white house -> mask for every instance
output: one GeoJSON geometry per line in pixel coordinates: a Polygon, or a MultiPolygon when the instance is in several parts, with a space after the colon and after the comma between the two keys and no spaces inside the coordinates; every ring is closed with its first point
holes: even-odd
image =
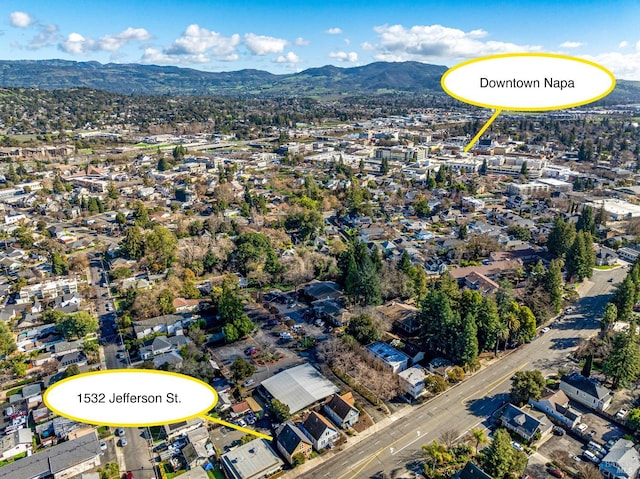
{"type": "Polygon", "coordinates": [[[307,418],[302,425],[304,433],[312,442],[313,448],[317,451],[333,446],[334,442],[338,440],[340,436],[339,431],[324,417],[314,411],[307,418]]]}
{"type": "Polygon", "coordinates": [[[587,378],[576,372],[569,375],[562,376],[560,383],[560,389],[571,399],[595,410],[604,411],[610,406],[613,394],[610,390],[603,386],[593,379],[587,378]]]}
{"type": "Polygon", "coordinates": [[[351,427],[359,421],[359,413],[358,409],[354,407],[354,400],[351,393],[347,393],[342,395],[335,395],[324,405],[323,410],[335,424],[344,429],[351,427]]]}
{"type": "Polygon", "coordinates": [[[407,369],[409,362],[409,357],[402,352],[383,342],[377,342],[366,347],[369,354],[394,373],[398,373],[407,369]]]}
{"type": "Polygon", "coordinates": [[[550,391],[546,391],[541,398],[537,400],[529,399],[529,403],[550,417],[571,428],[577,425],[581,420],[582,414],[569,405],[569,399],[563,391],[560,390],[555,392],[550,391]]]}
{"type": "Polygon", "coordinates": [[[613,446],[608,453],[602,460],[598,468],[605,478],[610,479],[635,479],[638,475],[640,468],[640,456],[634,445],[633,441],[623,439],[619,439],[613,446]]]}
{"type": "Polygon", "coordinates": [[[400,389],[406,394],[414,399],[418,398],[426,393],[425,382],[426,377],[430,375],[428,371],[421,367],[415,367],[415,366],[398,373],[400,389]]]}

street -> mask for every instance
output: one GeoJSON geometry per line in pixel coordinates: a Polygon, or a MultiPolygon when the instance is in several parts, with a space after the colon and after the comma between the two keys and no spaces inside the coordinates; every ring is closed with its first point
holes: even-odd
{"type": "Polygon", "coordinates": [[[407,464],[420,459],[422,445],[437,439],[445,431],[455,431],[461,436],[471,429],[485,423],[487,419],[508,397],[511,376],[517,371],[527,369],[539,369],[545,376],[556,373],[560,367],[568,368],[571,363],[566,358],[581,340],[595,334],[599,327],[598,321],[612,290],[627,274],[627,268],[618,268],[613,270],[595,271],[592,280],[594,285],[575,306],[573,313],[552,325],[550,331],[507,355],[424,405],[412,409],[411,413],[394,421],[392,416],[390,425],[342,452],[319,463],[317,467],[297,477],[312,479],[323,477],[339,479],[350,479],[372,477],[382,473],[395,477],[414,477],[407,470],[407,464]],[[613,284],[607,281],[613,277],[613,284]]]}

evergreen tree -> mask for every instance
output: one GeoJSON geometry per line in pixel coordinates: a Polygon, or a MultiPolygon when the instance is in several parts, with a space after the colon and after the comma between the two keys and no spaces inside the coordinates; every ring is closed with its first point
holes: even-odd
{"type": "Polygon", "coordinates": [[[586,359],[583,367],[581,373],[581,375],[587,378],[591,377],[590,376],[593,365],[593,354],[589,354],[586,359]]]}
{"type": "Polygon", "coordinates": [[[389,164],[389,160],[386,158],[382,158],[381,163],[380,169],[380,173],[383,175],[387,175],[389,173],[390,169],[389,164]]]}
{"type": "Polygon", "coordinates": [[[606,306],[603,316],[601,320],[601,331],[605,334],[609,332],[617,320],[618,310],[616,306],[613,302],[609,302],[606,306]]]}
{"type": "Polygon", "coordinates": [[[464,326],[462,333],[459,337],[459,343],[458,362],[466,368],[473,368],[477,364],[479,351],[478,348],[478,332],[475,315],[469,312],[464,319],[464,326]]]}
{"type": "Polygon", "coordinates": [[[482,303],[478,311],[476,320],[478,332],[478,346],[480,351],[490,351],[496,346],[498,333],[500,326],[500,318],[497,305],[495,300],[491,295],[483,298],[482,303]]]}
{"type": "Polygon", "coordinates": [[[484,176],[485,175],[486,175],[488,170],[488,166],[487,159],[483,157],[483,161],[481,166],[479,170],[479,174],[484,176]]]}
{"type": "Polygon", "coordinates": [[[592,207],[588,205],[584,206],[576,224],[576,230],[586,232],[594,236],[596,235],[596,224],[594,216],[594,212],[592,207]]]}
{"type": "Polygon", "coordinates": [[[562,257],[567,253],[574,241],[575,237],[575,229],[573,224],[565,222],[563,218],[560,215],[555,218],[553,227],[549,234],[547,241],[547,245],[548,251],[558,257],[562,257]]]}
{"type": "Polygon", "coordinates": [[[603,374],[612,380],[612,388],[616,389],[620,386],[626,386],[637,379],[640,369],[640,350],[636,342],[635,337],[634,330],[636,326],[635,322],[631,322],[629,331],[617,333],[612,340],[612,346],[609,355],[604,361],[602,367],[603,374]]]}
{"type": "Polygon", "coordinates": [[[544,280],[543,287],[548,294],[556,314],[560,312],[562,308],[563,292],[563,282],[561,268],[561,260],[552,260],[550,264],[549,268],[544,276],[544,280]]]}
{"type": "Polygon", "coordinates": [[[170,170],[172,167],[171,163],[168,160],[165,156],[161,156],[158,161],[157,166],[158,171],[162,172],[170,170]]]}
{"type": "Polygon", "coordinates": [[[617,288],[614,294],[612,301],[615,305],[617,309],[617,321],[625,322],[629,321],[632,315],[634,305],[636,301],[636,288],[632,279],[631,275],[627,275],[617,288]]]}
{"type": "Polygon", "coordinates": [[[404,249],[400,259],[398,263],[398,269],[403,272],[408,274],[412,266],[410,258],[408,252],[404,249]]]}
{"type": "Polygon", "coordinates": [[[527,177],[529,172],[528,169],[528,163],[527,161],[523,161],[520,172],[520,174],[526,177],[526,175],[527,177]]]}
{"type": "Polygon", "coordinates": [[[511,437],[506,429],[501,428],[495,431],[493,439],[489,445],[482,452],[480,460],[483,470],[492,477],[496,479],[504,479],[511,475],[520,476],[526,466],[527,460],[526,456],[524,452],[516,451],[511,445],[511,437]]]}
{"type": "Polygon", "coordinates": [[[570,276],[576,277],[580,280],[591,277],[593,273],[593,268],[595,265],[595,253],[592,247],[592,239],[590,234],[584,230],[577,233],[573,244],[567,253],[566,269],[570,276]]]}

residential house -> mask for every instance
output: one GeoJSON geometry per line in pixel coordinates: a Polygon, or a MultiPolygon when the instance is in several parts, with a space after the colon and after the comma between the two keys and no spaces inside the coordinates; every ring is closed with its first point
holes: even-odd
{"type": "Polygon", "coordinates": [[[581,420],[582,414],[577,410],[573,408],[569,405],[569,399],[565,393],[561,390],[555,391],[545,390],[541,398],[537,400],[530,398],[529,403],[536,408],[567,427],[572,428],[578,424],[581,420]]]}
{"type": "Polygon", "coordinates": [[[206,427],[201,427],[187,432],[188,444],[182,449],[182,453],[188,465],[192,469],[207,462],[209,457],[213,452],[210,442],[209,435],[206,427]],[[209,449],[207,449],[207,444],[209,444],[209,449]]]}
{"type": "Polygon", "coordinates": [[[312,442],[313,448],[317,451],[333,447],[333,444],[340,438],[340,434],[337,428],[330,423],[324,416],[313,411],[306,419],[302,425],[302,430],[312,442]]]}
{"type": "Polygon", "coordinates": [[[392,371],[394,373],[406,370],[409,364],[409,357],[405,354],[386,343],[382,342],[377,342],[367,346],[366,351],[376,360],[381,364],[392,371]]]}
{"type": "Polygon", "coordinates": [[[99,467],[101,463],[101,450],[97,434],[94,429],[87,434],[58,444],[42,451],[9,464],[2,467],[1,471],[3,476],[7,478],[36,479],[51,477],[55,479],[68,479],[79,475],[86,471],[99,467]]]}
{"type": "Polygon", "coordinates": [[[537,440],[536,433],[542,434],[546,425],[539,420],[514,405],[509,403],[506,406],[500,418],[500,422],[504,427],[520,436],[524,440],[529,442],[537,440]]]}
{"type": "Polygon", "coordinates": [[[462,279],[464,286],[469,289],[478,291],[484,296],[495,292],[499,289],[499,285],[494,281],[490,279],[481,273],[476,271],[472,271],[462,279]]]}
{"type": "Polygon", "coordinates": [[[609,266],[617,264],[618,259],[619,257],[617,253],[613,250],[604,246],[602,246],[597,249],[596,254],[596,266],[609,266]]]}
{"type": "Polygon", "coordinates": [[[334,325],[340,327],[346,325],[350,318],[348,311],[343,307],[339,301],[332,299],[320,299],[312,302],[313,309],[317,317],[324,319],[334,325]]]}
{"type": "Polygon", "coordinates": [[[334,281],[314,281],[309,284],[303,289],[304,293],[312,302],[314,301],[326,299],[340,299],[343,295],[341,289],[334,281]]]}
{"type": "Polygon", "coordinates": [[[427,367],[428,371],[434,374],[437,374],[446,379],[448,374],[455,366],[452,362],[444,358],[435,358],[429,362],[427,367]]]}
{"type": "Polygon", "coordinates": [[[141,339],[154,333],[164,333],[171,336],[182,332],[186,318],[182,315],[170,314],[143,320],[134,321],[134,330],[138,339],[141,339]]]}
{"type": "Polygon", "coordinates": [[[183,364],[183,359],[177,351],[169,351],[171,352],[162,353],[152,358],[152,362],[154,363],[154,367],[157,369],[163,368],[167,365],[174,367],[179,367],[183,364]]]}
{"type": "Polygon", "coordinates": [[[87,365],[87,358],[85,354],[81,351],[77,351],[75,352],[66,354],[58,359],[60,364],[58,371],[62,371],[66,370],[69,366],[73,365],[77,365],[78,367],[87,365]]]}
{"type": "Polygon", "coordinates": [[[0,437],[0,460],[4,461],[24,453],[30,455],[33,449],[33,435],[31,429],[27,428],[23,428],[0,437]]]}
{"type": "Polygon", "coordinates": [[[599,411],[604,411],[610,406],[613,394],[612,391],[601,385],[594,378],[587,378],[576,372],[569,375],[565,375],[561,377],[560,388],[568,397],[568,398],[586,406],[599,411]]]}
{"type": "Polygon", "coordinates": [[[492,477],[483,471],[480,467],[473,463],[474,462],[468,461],[464,468],[457,472],[453,477],[453,479],[493,479],[492,477]]]}
{"type": "Polygon", "coordinates": [[[599,465],[599,470],[606,479],[637,479],[640,468],[640,456],[633,442],[633,441],[621,438],[615,443],[606,456],[604,457],[599,465]]]}
{"type": "Polygon", "coordinates": [[[312,450],[312,443],[298,427],[288,420],[276,430],[276,441],[277,449],[287,461],[289,464],[293,464],[294,459],[293,459],[296,454],[302,454],[305,458],[308,458],[312,450]]]}
{"type": "Polygon", "coordinates": [[[203,420],[199,418],[194,418],[186,421],[181,421],[177,423],[167,424],[163,425],[164,432],[167,440],[170,440],[194,430],[200,427],[204,424],[203,420]]]}
{"type": "Polygon", "coordinates": [[[348,429],[358,422],[359,418],[359,410],[354,406],[355,402],[351,393],[347,393],[342,395],[333,395],[323,407],[324,411],[334,423],[343,429],[348,429]]]}
{"type": "Polygon", "coordinates": [[[174,351],[176,351],[192,341],[186,336],[181,335],[168,338],[165,336],[158,336],[147,342],[139,349],[140,358],[144,360],[151,359],[156,356],[174,351]]]}
{"type": "Polygon", "coordinates": [[[420,324],[417,318],[417,314],[419,311],[418,307],[401,302],[394,301],[376,308],[385,318],[388,321],[395,327],[408,335],[414,335],[420,330],[420,324]]]}
{"type": "Polygon", "coordinates": [[[426,393],[425,384],[425,379],[431,374],[423,368],[418,366],[414,366],[403,371],[398,374],[400,391],[414,399],[417,399],[426,393]]]}

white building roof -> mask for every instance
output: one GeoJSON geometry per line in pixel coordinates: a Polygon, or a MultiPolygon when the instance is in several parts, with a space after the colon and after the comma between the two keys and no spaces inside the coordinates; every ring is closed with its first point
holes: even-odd
{"type": "Polygon", "coordinates": [[[293,368],[285,370],[262,382],[262,386],[268,391],[270,395],[288,405],[292,414],[314,403],[322,400],[331,395],[339,392],[339,389],[318,371],[309,364],[303,364],[293,368]]]}

